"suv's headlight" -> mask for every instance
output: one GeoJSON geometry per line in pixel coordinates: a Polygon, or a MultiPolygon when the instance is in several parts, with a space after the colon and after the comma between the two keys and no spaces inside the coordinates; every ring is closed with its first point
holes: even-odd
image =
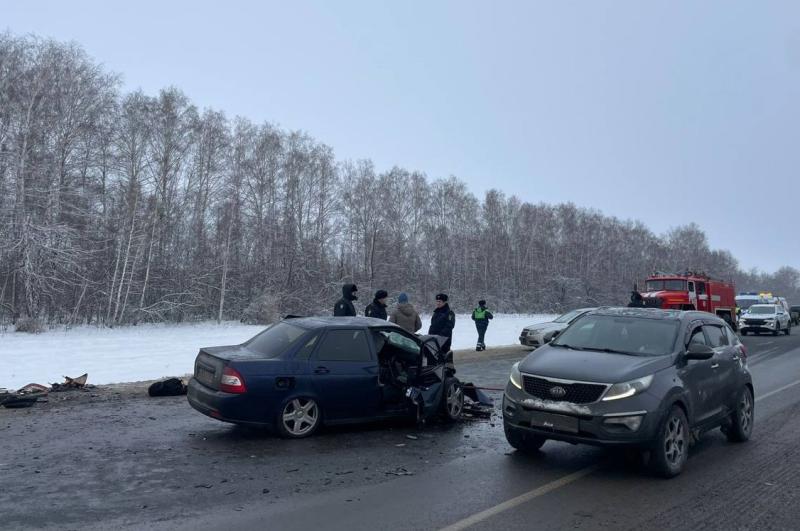
{"type": "Polygon", "coordinates": [[[523,385],[522,376],[519,370],[519,361],[512,366],[510,376],[510,382],[516,387],[523,390],[523,385]]]}
{"type": "Polygon", "coordinates": [[[620,399],[632,396],[646,390],[651,384],[653,379],[653,375],[650,375],[634,380],[628,382],[615,384],[610,387],[603,397],[601,401],[607,401],[620,399]]]}

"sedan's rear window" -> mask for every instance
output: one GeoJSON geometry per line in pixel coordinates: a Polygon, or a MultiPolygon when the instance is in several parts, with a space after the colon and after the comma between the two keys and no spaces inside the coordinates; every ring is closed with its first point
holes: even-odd
{"type": "Polygon", "coordinates": [[[552,345],[592,351],[604,351],[625,354],[654,356],[672,353],[679,328],[679,321],[621,316],[595,315],[586,315],[560,334],[552,345]]]}
{"type": "Polygon", "coordinates": [[[271,326],[243,344],[250,350],[260,353],[266,358],[274,358],[282,354],[292,346],[308,331],[304,328],[282,321],[271,326]]]}

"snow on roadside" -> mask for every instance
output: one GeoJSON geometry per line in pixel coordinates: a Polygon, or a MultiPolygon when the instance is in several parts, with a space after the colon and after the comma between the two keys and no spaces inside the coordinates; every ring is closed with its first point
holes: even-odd
{"type": "MultiPolygon", "coordinates": [[[[518,344],[520,331],[526,326],[555,319],[558,315],[538,314],[533,315],[519,314],[496,314],[494,319],[490,323],[485,339],[487,347],[518,344]]],[[[469,314],[457,314],[456,319],[456,325],[454,329],[452,348],[456,350],[461,349],[474,349],[476,344],[478,335],[474,324],[469,314]]],[[[430,322],[430,315],[422,315],[423,327],[421,332],[427,332],[430,322]]]]}
{"type": "MultiPolygon", "coordinates": [[[[150,380],[170,376],[181,376],[192,372],[194,359],[200,347],[218,345],[239,344],[260,331],[265,327],[231,322],[219,325],[212,323],[169,325],[149,324],[111,329],[88,327],[77,327],[70,330],[52,330],[36,335],[10,332],[0,333],[0,388],[15,389],[32,382],[46,384],[63,381],[63,376],[75,377],[85,373],[89,374],[89,383],[102,384],[150,380]]],[[[490,325],[486,338],[487,346],[517,344],[520,330],[528,325],[553,319],[553,315],[504,315],[498,314],[490,325]]],[[[453,345],[455,349],[474,348],[478,335],[468,314],[458,314],[456,321],[453,345]]],[[[427,331],[430,321],[429,316],[423,316],[423,332],[427,331]]]]}

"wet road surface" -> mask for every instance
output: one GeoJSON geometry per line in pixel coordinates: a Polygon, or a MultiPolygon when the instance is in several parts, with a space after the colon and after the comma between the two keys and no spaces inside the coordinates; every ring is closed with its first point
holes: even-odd
{"type": "MultiPolygon", "coordinates": [[[[728,443],[718,430],[706,434],[693,449],[684,474],[672,480],[657,479],[615,452],[549,441],[538,455],[526,456],[512,450],[504,440],[499,413],[489,420],[469,420],[453,426],[432,425],[420,430],[406,423],[339,428],[302,441],[283,441],[263,432],[237,428],[204,417],[190,409],[183,397],[155,399],[125,395],[61,402],[52,394],[50,403],[21,411],[0,410],[0,528],[107,529],[253,529],[531,529],[660,528],[797,529],[800,516],[800,383],[800,339],[800,335],[744,337],[756,391],[756,425],[751,442],[740,445],[728,443]]],[[[495,360],[464,360],[458,366],[460,378],[492,387],[504,387],[510,365],[525,353],[513,348],[495,360]]]]}

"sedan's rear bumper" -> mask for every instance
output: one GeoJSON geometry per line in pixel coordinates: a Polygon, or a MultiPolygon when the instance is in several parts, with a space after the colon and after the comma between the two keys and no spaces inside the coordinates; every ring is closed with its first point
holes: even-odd
{"type": "Polygon", "coordinates": [[[272,425],[267,419],[263,418],[263,412],[254,412],[251,398],[246,394],[236,394],[217,391],[208,387],[193,378],[189,382],[187,393],[187,400],[194,409],[212,418],[225,422],[262,427],[272,425]]]}

